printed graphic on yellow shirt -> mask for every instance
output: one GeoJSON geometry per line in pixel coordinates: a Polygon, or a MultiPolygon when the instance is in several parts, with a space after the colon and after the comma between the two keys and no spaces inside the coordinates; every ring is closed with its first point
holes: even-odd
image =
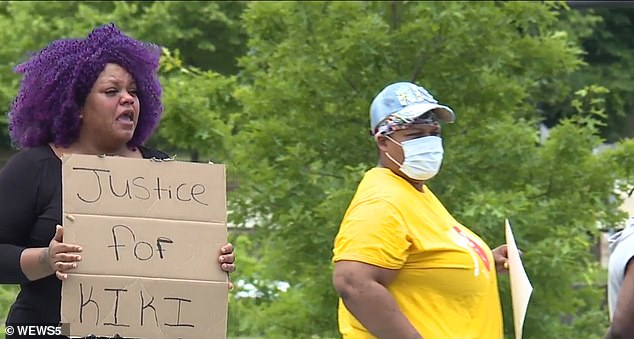
{"type": "Polygon", "coordinates": [[[489,274],[491,270],[491,264],[486,252],[482,246],[473,238],[468,234],[462,230],[457,226],[453,226],[449,232],[450,233],[450,237],[455,243],[464,248],[468,250],[473,260],[474,264],[474,276],[479,276],[481,272],[480,266],[480,262],[483,264],[484,268],[483,272],[486,278],[489,279],[489,274]]]}

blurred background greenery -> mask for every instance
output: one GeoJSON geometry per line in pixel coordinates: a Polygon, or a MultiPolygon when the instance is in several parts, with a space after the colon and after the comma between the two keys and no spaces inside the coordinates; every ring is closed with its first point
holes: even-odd
{"type": "MultiPolygon", "coordinates": [[[[129,35],[164,46],[161,70],[166,114],[150,144],[176,155],[178,160],[210,161],[227,164],[230,238],[236,246],[238,271],[231,276],[237,288],[230,293],[228,333],[231,338],[338,338],[336,319],[337,298],[330,282],[332,240],[361,175],[376,162],[373,142],[368,135],[368,107],[374,95],[388,83],[401,80],[416,81],[457,112],[457,123],[444,127],[446,158],[441,172],[429,185],[460,221],[481,235],[492,247],[504,241],[503,218],[510,218],[534,290],[524,327],[524,338],[601,338],[607,326],[603,235],[621,227],[626,213],[619,208],[634,182],[634,76],[634,7],[618,2],[344,2],[220,2],[104,1],[24,2],[0,1],[0,106],[7,111],[16,93],[19,79],[11,70],[30,53],[56,38],[84,36],[96,25],[114,22],[129,35]]],[[[513,338],[508,277],[502,276],[499,283],[505,317],[505,337],[513,338]]],[[[9,146],[6,114],[0,118],[0,156],[4,160],[16,151],[9,146]]],[[[16,286],[0,286],[0,319],[4,319],[17,290],[16,286]]]]}

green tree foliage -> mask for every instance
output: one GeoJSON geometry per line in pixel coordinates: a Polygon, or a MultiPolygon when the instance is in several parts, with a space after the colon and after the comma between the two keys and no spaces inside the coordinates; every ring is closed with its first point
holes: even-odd
{"type": "MultiPolygon", "coordinates": [[[[251,223],[255,228],[248,250],[258,258],[258,279],[290,281],[290,290],[268,305],[262,305],[254,324],[260,333],[272,338],[308,338],[313,335],[336,336],[336,298],[330,283],[332,238],[363,171],[376,164],[375,149],[368,132],[368,109],[371,99],[385,85],[396,80],[414,80],[426,86],[442,102],[451,105],[459,116],[456,124],[444,126],[446,160],[440,175],[429,183],[458,219],[483,236],[492,247],[504,242],[503,219],[510,218],[535,290],[524,327],[526,338],[598,338],[606,327],[606,313],[601,307],[604,291],[592,285],[599,269],[590,251],[597,234],[597,223],[614,224],[622,217],[612,196],[618,163],[632,148],[627,144],[598,156],[592,151],[603,142],[598,132],[605,118],[602,99],[606,90],[595,85],[571,88],[567,78],[583,65],[582,52],[575,39],[560,28],[559,14],[566,9],[554,3],[504,2],[473,4],[458,2],[313,2],[309,3],[250,3],[243,17],[248,39],[248,53],[241,60],[243,82],[235,92],[244,109],[242,116],[248,121],[235,138],[230,166],[240,181],[240,189],[232,196],[232,221],[238,224],[251,223]],[[542,119],[540,103],[561,101],[563,95],[575,114],[560,121],[542,142],[537,125],[542,119]]],[[[499,278],[505,316],[505,334],[513,333],[508,278],[499,278]]]]}
{"type": "Polygon", "coordinates": [[[634,137],[632,118],[634,114],[634,81],[630,75],[634,64],[634,40],[631,35],[634,30],[634,8],[623,8],[621,9],[604,9],[596,10],[596,14],[600,15],[602,20],[595,30],[593,35],[584,40],[584,48],[587,52],[586,61],[593,66],[581,77],[582,81],[597,83],[610,88],[610,93],[606,103],[610,112],[608,126],[603,130],[606,137],[612,140],[617,140],[623,137],[634,137]]]}
{"type": "Polygon", "coordinates": [[[174,152],[178,159],[187,159],[218,162],[227,158],[226,152],[228,136],[233,134],[235,114],[237,104],[231,94],[235,85],[235,77],[227,77],[211,70],[204,71],[194,67],[186,66],[177,54],[173,55],[169,50],[165,49],[161,61],[161,80],[163,87],[163,101],[165,108],[164,114],[156,133],[150,143],[166,150],[174,152]]]}
{"type": "Polygon", "coordinates": [[[12,285],[0,285],[0,327],[4,326],[5,321],[9,310],[10,305],[12,304],[18,291],[18,286],[12,285]]]}
{"type": "MultiPolygon", "coordinates": [[[[582,59],[590,66],[570,75],[570,83],[576,86],[588,83],[595,83],[609,88],[610,93],[606,95],[607,123],[601,129],[601,134],[610,141],[613,141],[634,136],[632,118],[634,114],[634,83],[632,79],[630,70],[634,67],[634,40],[632,36],[634,29],[634,8],[630,7],[622,8],[598,8],[589,10],[567,11],[561,23],[581,44],[585,52],[582,59]]],[[[556,105],[547,108],[547,123],[553,124],[560,119],[576,113],[573,109],[560,105],[556,105]]]]}
{"type": "MultiPolygon", "coordinates": [[[[599,225],[616,225],[622,216],[616,210],[619,201],[611,196],[617,178],[623,184],[634,181],[634,143],[626,140],[599,155],[592,152],[603,140],[598,133],[614,126],[615,112],[631,110],[626,66],[614,68],[612,64],[631,59],[627,13],[572,12],[559,3],[545,2],[353,2],[171,2],[155,1],[0,2],[0,107],[7,109],[17,89],[18,77],[10,70],[31,52],[58,38],[84,36],[95,25],[114,22],[132,36],[165,46],[160,73],[164,89],[165,116],[151,144],[175,154],[177,158],[227,163],[229,192],[230,223],[241,228],[230,235],[237,248],[238,264],[229,311],[229,335],[261,335],[271,338],[336,338],[336,296],[330,282],[332,241],[344,212],[363,173],[376,163],[376,152],[369,134],[368,110],[371,99],[385,84],[402,79],[419,82],[458,113],[457,123],[444,126],[446,157],[441,173],[429,184],[457,219],[480,234],[493,247],[503,242],[503,218],[510,218],[534,290],[525,325],[526,338],[598,338],[607,325],[607,313],[602,306],[605,291],[594,284],[605,279],[590,252],[599,225]],[[537,124],[545,118],[553,128],[547,140],[540,138],[537,124]],[[259,298],[244,297],[248,283],[258,289],[259,298]],[[288,292],[279,291],[277,280],[291,283],[288,292]]],[[[499,280],[507,338],[513,333],[507,276],[499,280]]],[[[15,286],[0,288],[0,319],[6,315],[6,305],[13,300],[15,286]]],[[[0,137],[8,145],[6,115],[0,118],[0,137]]]]}

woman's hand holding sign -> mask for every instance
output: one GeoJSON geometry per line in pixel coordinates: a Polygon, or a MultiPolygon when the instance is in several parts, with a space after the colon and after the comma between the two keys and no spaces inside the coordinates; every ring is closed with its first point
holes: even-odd
{"type": "Polygon", "coordinates": [[[57,278],[64,281],[67,277],[66,272],[73,269],[77,268],[78,262],[81,262],[81,255],[78,254],[82,252],[81,246],[63,243],[63,227],[57,224],[55,234],[48,247],[45,258],[54,271],[57,278]]]}

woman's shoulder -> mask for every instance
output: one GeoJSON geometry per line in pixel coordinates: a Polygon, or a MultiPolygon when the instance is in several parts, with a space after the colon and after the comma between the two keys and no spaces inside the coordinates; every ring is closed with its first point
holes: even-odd
{"type": "Polygon", "coordinates": [[[20,149],[9,158],[0,170],[5,175],[16,175],[22,178],[32,176],[38,176],[43,173],[54,172],[49,170],[57,168],[61,168],[61,162],[47,144],[43,146],[32,147],[20,149]]]}
{"type": "Polygon", "coordinates": [[[44,145],[40,146],[23,148],[14,153],[9,159],[8,162],[12,162],[16,161],[21,162],[36,162],[45,161],[53,159],[58,159],[56,155],[48,145],[44,145]]]}

